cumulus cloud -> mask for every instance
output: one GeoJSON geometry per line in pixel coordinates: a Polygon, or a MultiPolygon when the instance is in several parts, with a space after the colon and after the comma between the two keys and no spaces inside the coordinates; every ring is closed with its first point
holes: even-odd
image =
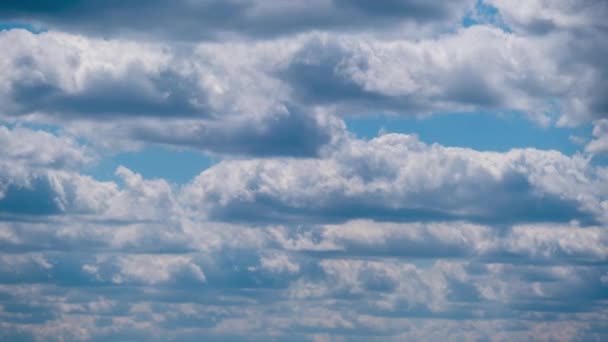
{"type": "Polygon", "coordinates": [[[456,33],[421,41],[400,40],[384,41],[363,40],[358,37],[329,37],[325,39],[313,39],[303,45],[279,76],[292,87],[294,97],[305,103],[321,105],[339,105],[339,111],[349,114],[362,114],[381,111],[404,115],[419,115],[449,111],[467,111],[484,108],[522,110],[540,119],[544,114],[545,101],[554,93],[562,91],[565,81],[554,74],[555,66],[547,62],[541,51],[532,49],[526,45],[534,43],[526,39],[507,34],[498,29],[479,26],[475,26],[456,33]],[[538,84],[547,84],[547,88],[541,90],[538,84]],[[539,90],[522,89],[522,86],[539,90]]]}
{"type": "Polygon", "coordinates": [[[503,223],[537,221],[562,221],[604,222],[606,183],[604,168],[592,166],[587,158],[581,156],[567,157],[556,151],[524,150],[512,150],[507,153],[480,152],[472,150],[423,144],[414,136],[388,134],[368,141],[352,140],[325,158],[311,160],[281,159],[224,161],[206,170],[183,190],[183,198],[197,210],[204,210],[213,219],[240,221],[307,221],[330,220],[341,221],[356,218],[368,218],[403,221],[464,219],[473,221],[503,223]]]}
{"type": "Polygon", "coordinates": [[[606,65],[599,56],[605,55],[606,45],[601,40],[602,34],[592,31],[584,41],[571,31],[559,31],[547,37],[537,37],[506,32],[496,27],[475,25],[457,32],[427,39],[416,40],[398,39],[386,41],[344,36],[332,36],[311,40],[304,44],[278,76],[292,87],[294,97],[304,103],[327,106],[347,115],[384,112],[401,115],[421,115],[442,112],[487,110],[491,111],[512,110],[522,112],[541,124],[548,124],[558,117],[560,124],[577,125],[606,115],[603,93],[606,65]]]}
{"type": "Polygon", "coordinates": [[[79,145],[72,137],[56,135],[43,131],[17,127],[12,129],[0,126],[0,139],[3,143],[0,150],[0,214],[5,215],[55,215],[65,213],[91,215],[104,220],[147,220],[153,218],[159,208],[169,212],[174,205],[173,190],[165,180],[143,180],[141,176],[123,167],[119,167],[115,173],[125,182],[123,188],[113,182],[102,182],[79,172],[81,167],[94,161],[96,157],[91,150],[79,145]],[[140,211],[147,207],[146,212],[140,211]]]}
{"type": "Polygon", "coordinates": [[[66,172],[73,172],[84,165],[93,161],[94,157],[90,151],[80,145],[72,138],[64,136],[58,136],[42,131],[19,127],[12,129],[1,126],[0,131],[0,199],[0,213],[52,214],[61,210],[65,203],[56,190],[60,187],[61,179],[66,172]]]}
{"type": "Polygon", "coordinates": [[[608,119],[597,120],[594,124],[593,133],[594,139],[589,142],[585,147],[585,150],[592,153],[604,153],[608,152],[608,119]]]}
{"type": "Polygon", "coordinates": [[[108,41],[61,33],[44,33],[37,35],[21,30],[12,30],[0,33],[0,44],[13,46],[3,64],[3,96],[5,100],[0,114],[8,121],[40,121],[55,125],[64,125],[73,134],[85,137],[99,146],[120,145],[127,147],[143,143],[166,144],[198,149],[213,153],[244,155],[287,155],[314,156],[344,130],[339,121],[310,108],[291,105],[289,99],[282,96],[278,83],[255,69],[265,60],[257,60],[253,63],[238,59],[228,64],[222,62],[224,50],[204,49],[182,52],[160,44],[112,40],[108,41]],[[258,87],[250,87],[250,83],[258,83],[258,87]]]}
{"type": "Polygon", "coordinates": [[[575,75],[570,93],[570,99],[565,108],[566,115],[559,120],[563,124],[576,124],[594,119],[605,118],[608,114],[608,106],[604,95],[608,88],[606,81],[606,75],[608,71],[608,64],[604,61],[608,46],[603,38],[608,27],[603,19],[608,13],[608,6],[605,2],[592,0],[576,2],[562,1],[531,1],[522,6],[515,6],[505,1],[497,0],[488,2],[496,7],[508,26],[516,33],[525,36],[539,36],[544,40],[551,40],[555,41],[551,59],[557,62],[559,66],[560,74],[571,73],[575,75]]]}

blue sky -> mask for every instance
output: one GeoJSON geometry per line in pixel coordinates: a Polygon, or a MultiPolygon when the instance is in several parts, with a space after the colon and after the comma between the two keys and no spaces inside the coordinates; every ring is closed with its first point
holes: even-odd
{"type": "Polygon", "coordinates": [[[227,0],[120,2],[70,0],[61,2],[7,1],[0,4],[0,209],[0,341],[204,340],[289,341],[601,341],[607,339],[608,285],[608,75],[605,2],[459,0],[450,2],[329,0],[299,3],[270,0],[227,0]]]}
{"type": "Polygon", "coordinates": [[[123,152],[103,158],[97,163],[91,166],[88,172],[97,179],[104,180],[116,180],[115,171],[118,166],[122,165],[141,174],[146,178],[164,178],[176,184],[185,184],[197,175],[203,170],[214,164],[214,159],[199,152],[187,150],[179,150],[158,146],[154,146],[131,152],[123,152]]]}
{"type": "Polygon", "coordinates": [[[489,113],[445,113],[427,118],[403,118],[391,116],[378,118],[354,118],[346,120],[350,130],[362,138],[373,138],[381,132],[412,134],[417,134],[422,141],[450,146],[466,147],[479,150],[504,152],[514,148],[523,148],[530,147],[540,149],[555,149],[565,154],[571,155],[582,150],[581,146],[571,141],[570,136],[591,137],[591,126],[580,126],[575,128],[555,127],[544,127],[529,121],[520,114],[513,113],[496,116],[489,113]]]}

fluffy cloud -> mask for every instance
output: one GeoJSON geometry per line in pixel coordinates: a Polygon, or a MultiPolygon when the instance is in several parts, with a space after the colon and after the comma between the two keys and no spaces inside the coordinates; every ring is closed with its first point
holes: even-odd
{"type": "MultiPolygon", "coordinates": [[[[561,322],[562,335],[596,337],[601,335],[608,244],[601,200],[605,193],[604,171],[581,156],[568,157],[553,151],[523,150],[495,153],[423,144],[412,136],[392,134],[365,141],[351,139],[321,159],[272,159],[224,161],[204,172],[184,188],[173,187],[162,180],[149,180],[121,166],[116,172],[121,183],[99,182],[70,169],[70,163],[53,163],[62,156],[44,148],[19,154],[15,148],[4,154],[56,181],[50,191],[57,199],[72,198],[53,220],[22,220],[29,215],[13,211],[13,219],[0,223],[3,336],[7,338],[40,338],[50,332],[63,339],[146,337],[192,339],[202,335],[220,338],[248,334],[257,338],[297,336],[304,339],[322,336],[384,335],[398,340],[404,336],[440,336],[457,332],[457,328],[437,331],[433,320],[465,320],[471,329],[464,336],[481,338],[501,332],[507,338],[523,338],[553,322],[561,322]],[[402,323],[414,318],[427,324],[404,332],[402,323]],[[249,221],[242,225],[201,220],[201,215],[216,219],[249,221]],[[230,211],[246,203],[251,207],[242,217],[230,211]],[[81,197],[61,197],[71,185],[81,197]],[[359,209],[345,214],[340,203],[359,209]],[[520,211],[513,210],[515,202],[525,202],[520,211]],[[511,323],[521,327],[513,332],[506,332],[511,323]],[[429,214],[425,204],[440,211],[429,214]],[[559,223],[534,223],[538,221],[571,221],[559,223]],[[493,214],[507,210],[511,216],[493,214]],[[450,198],[438,196],[450,192],[450,198]]],[[[56,146],[62,141],[66,155],[86,161],[86,152],[67,137],[21,128],[3,131],[15,144],[21,136],[56,146]]]]}
{"type": "MultiPolygon", "coordinates": [[[[339,121],[306,107],[301,108],[291,105],[289,99],[283,96],[277,81],[256,70],[257,66],[268,61],[257,60],[252,63],[237,58],[229,64],[222,62],[224,50],[216,51],[202,48],[194,51],[181,51],[160,44],[131,42],[119,40],[108,41],[61,33],[44,33],[36,35],[23,30],[13,30],[0,33],[0,45],[12,46],[9,54],[0,67],[3,71],[1,95],[4,99],[0,112],[6,121],[32,121],[64,126],[75,135],[83,136],[98,145],[129,147],[139,143],[170,144],[198,149],[213,153],[252,155],[290,155],[313,156],[343,130],[339,121]],[[258,87],[249,87],[256,82],[258,87]]],[[[262,46],[252,50],[257,51],[268,47],[262,46]]]]}
{"type": "Polygon", "coordinates": [[[476,25],[450,34],[419,40],[370,40],[355,36],[331,36],[320,39],[313,39],[304,44],[285,68],[279,72],[279,77],[289,84],[296,99],[304,103],[327,106],[342,114],[359,114],[384,112],[402,115],[421,115],[442,112],[487,110],[496,111],[513,110],[523,112],[535,121],[546,124],[559,117],[559,124],[577,125],[607,115],[604,103],[606,65],[601,57],[606,54],[606,44],[601,42],[601,32],[590,31],[582,41],[573,31],[558,31],[548,36],[538,37],[505,32],[501,28],[476,25]]]}
{"type": "Polygon", "coordinates": [[[414,136],[388,134],[368,141],[350,140],[326,158],[310,160],[285,159],[224,161],[205,171],[183,190],[183,198],[197,210],[204,210],[213,219],[270,222],[278,220],[300,222],[326,220],[340,221],[355,218],[368,218],[403,221],[461,219],[499,223],[537,221],[562,221],[605,222],[606,203],[604,199],[607,189],[604,168],[592,166],[587,158],[581,156],[567,157],[556,151],[513,150],[505,154],[423,144],[414,136]]]}
{"type": "Polygon", "coordinates": [[[506,32],[498,27],[475,25],[440,35],[416,40],[400,37],[381,40],[358,33],[310,33],[262,41],[210,42],[184,46],[119,39],[104,40],[56,32],[34,34],[21,30],[2,32],[0,44],[13,46],[3,64],[2,115],[8,121],[40,121],[68,127],[74,134],[85,136],[96,144],[132,146],[143,143],[176,145],[221,154],[314,156],[344,133],[337,116],[387,114],[421,116],[437,113],[480,111],[517,111],[542,124],[578,125],[600,119],[606,115],[603,103],[605,65],[601,57],[606,49],[595,26],[582,33],[585,39],[579,39],[573,27],[540,36],[506,32]]]}
{"type": "Polygon", "coordinates": [[[67,137],[61,137],[42,131],[20,128],[9,129],[5,127],[0,127],[0,192],[0,214],[8,213],[52,214],[59,211],[65,205],[65,201],[57,195],[63,190],[61,181],[68,170],[75,170],[92,161],[94,157],[84,148],[78,145],[74,139],[67,137]]]}
{"type": "Polygon", "coordinates": [[[594,139],[585,146],[585,150],[592,153],[604,153],[608,152],[608,119],[601,119],[594,123],[593,133],[594,139]]]}
{"type": "Polygon", "coordinates": [[[9,171],[14,175],[22,174],[26,171],[36,168],[70,169],[74,170],[93,160],[93,157],[87,149],[79,145],[73,138],[57,136],[41,130],[36,130],[20,127],[10,129],[6,127],[0,127],[0,150],[2,169],[9,171]]]}
{"type": "Polygon", "coordinates": [[[287,66],[279,75],[292,87],[295,98],[302,102],[320,105],[338,105],[338,111],[347,114],[358,114],[382,111],[404,115],[421,115],[439,112],[487,109],[503,110],[507,109],[524,111],[537,120],[542,120],[549,110],[547,101],[559,94],[564,94],[571,80],[556,72],[558,67],[543,55],[549,48],[546,43],[506,33],[499,29],[482,26],[475,26],[436,38],[416,41],[406,40],[379,41],[362,39],[358,37],[329,37],[325,39],[313,39],[304,44],[287,66]]]}
{"type": "Polygon", "coordinates": [[[488,1],[496,7],[508,26],[518,34],[525,36],[534,35],[539,36],[543,40],[553,40],[555,44],[549,58],[558,64],[560,74],[573,74],[573,79],[569,96],[569,100],[565,108],[566,116],[561,118],[560,122],[564,124],[575,124],[601,118],[605,118],[608,114],[608,104],[604,95],[608,90],[608,84],[606,78],[608,67],[604,57],[608,51],[608,45],[603,38],[607,28],[604,18],[608,13],[608,7],[605,2],[592,0],[578,2],[562,1],[530,1],[522,6],[513,6],[509,2],[500,0],[496,1],[488,1]]]}
{"type": "Polygon", "coordinates": [[[54,215],[64,213],[90,215],[96,219],[111,220],[147,220],[157,215],[165,215],[158,213],[158,208],[168,213],[174,205],[172,187],[164,180],[143,180],[140,176],[123,167],[118,168],[116,173],[125,184],[123,190],[115,182],[100,182],[89,176],[79,173],[79,168],[94,161],[96,157],[88,149],[81,146],[71,137],[56,135],[43,131],[24,128],[9,129],[5,127],[0,127],[0,139],[3,143],[0,151],[0,213],[9,217],[13,215],[54,215]],[[141,211],[147,207],[146,212],[141,211]]]}

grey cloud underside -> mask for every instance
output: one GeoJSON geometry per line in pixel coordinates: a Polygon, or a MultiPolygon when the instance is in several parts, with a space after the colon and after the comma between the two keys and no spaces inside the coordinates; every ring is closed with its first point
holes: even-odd
{"type": "Polygon", "coordinates": [[[61,212],[59,205],[54,200],[54,192],[49,183],[42,179],[38,179],[27,187],[23,186],[9,185],[0,201],[0,213],[40,215],[46,215],[57,214],[61,212]]]}
{"type": "MultiPolygon", "coordinates": [[[[313,39],[302,46],[285,68],[277,72],[277,76],[290,86],[295,100],[308,105],[340,105],[342,114],[347,115],[386,112],[394,114],[413,114],[433,111],[433,103],[447,102],[478,106],[480,108],[499,108],[504,104],[501,95],[487,83],[473,66],[459,66],[452,72],[436,76],[435,82],[446,89],[444,93],[421,96],[415,92],[391,94],[379,89],[370,89],[353,79],[352,68],[363,73],[373,71],[367,58],[379,58],[372,55],[366,56],[356,55],[357,51],[340,45],[339,41],[324,42],[313,39]]],[[[387,58],[386,63],[397,63],[394,67],[407,69],[408,61],[398,62],[387,58]]]]}
{"type": "Polygon", "coordinates": [[[134,67],[133,71],[128,72],[122,77],[118,78],[102,73],[91,75],[85,88],[75,93],[68,93],[55,85],[40,80],[19,80],[12,83],[11,96],[17,104],[15,109],[16,113],[21,115],[33,112],[43,112],[75,119],[86,117],[102,120],[123,116],[171,118],[190,117],[203,117],[210,116],[209,109],[203,104],[194,104],[195,85],[188,80],[167,71],[151,77],[138,70],[134,67]]]}
{"type": "Polygon", "coordinates": [[[3,2],[0,8],[0,17],[38,24],[55,29],[63,29],[103,36],[125,35],[159,37],[185,40],[216,39],[231,34],[241,36],[264,38],[286,35],[315,30],[359,31],[385,29],[406,22],[446,28],[448,24],[457,23],[461,16],[474,5],[472,1],[456,1],[449,4],[435,4],[417,0],[400,0],[388,1],[382,4],[370,4],[364,1],[338,0],[324,0],[311,2],[307,5],[280,1],[235,0],[223,1],[164,1],[132,1],[127,4],[121,1],[92,1],[68,0],[51,3],[42,3],[35,1],[11,1],[3,2]]]}
{"type": "Polygon", "coordinates": [[[321,221],[338,222],[359,218],[369,218],[381,221],[411,222],[445,220],[469,220],[475,222],[506,224],[523,221],[532,222],[564,222],[576,219],[586,223],[594,223],[594,218],[589,214],[579,209],[576,201],[568,201],[550,195],[539,197],[530,194],[532,189],[526,184],[521,192],[513,192],[508,186],[498,185],[483,193],[486,199],[489,194],[501,193],[500,197],[479,205],[475,209],[481,213],[458,213],[458,208],[452,210],[447,203],[436,203],[415,204],[388,208],[381,204],[385,197],[371,195],[364,198],[351,198],[338,194],[333,197],[324,198],[321,206],[292,207],[268,196],[259,195],[248,201],[235,201],[211,210],[209,214],[212,219],[239,222],[317,222],[321,221]]]}
{"type": "Polygon", "coordinates": [[[156,125],[133,127],[127,136],[135,139],[155,143],[195,148],[214,153],[233,155],[275,156],[310,157],[318,156],[322,148],[330,143],[337,137],[343,134],[343,126],[336,119],[323,122],[312,116],[293,108],[288,111],[262,120],[250,119],[239,119],[231,121],[217,122],[212,121],[205,123],[187,121],[182,124],[168,124],[160,126],[156,125]]]}

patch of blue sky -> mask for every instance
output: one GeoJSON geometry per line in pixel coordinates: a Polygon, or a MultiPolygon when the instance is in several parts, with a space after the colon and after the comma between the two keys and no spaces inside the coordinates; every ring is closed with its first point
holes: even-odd
{"type": "Polygon", "coordinates": [[[506,32],[511,32],[511,30],[502,19],[500,14],[497,8],[486,3],[482,0],[478,0],[474,9],[465,15],[462,20],[462,25],[465,27],[469,27],[475,25],[491,25],[499,28],[506,32]]]}
{"type": "Polygon", "coordinates": [[[129,152],[123,152],[103,158],[89,169],[84,171],[88,174],[99,180],[106,181],[116,181],[117,177],[115,174],[117,167],[121,165],[135,172],[140,174],[146,179],[151,179],[162,178],[171,183],[178,184],[184,184],[190,181],[204,170],[216,163],[216,160],[199,152],[190,150],[178,150],[162,146],[148,146],[141,150],[129,152]]]}
{"type": "Polygon", "coordinates": [[[3,31],[15,29],[23,29],[35,34],[46,32],[47,30],[41,27],[34,25],[26,23],[12,22],[0,22],[0,32],[3,31]]]}
{"type": "Polygon", "coordinates": [[[499,116],[489,113],[479,112],[475,113],[456,113],[436,115],[426,118],[383,116],[346,118],[347,128],[360,138],[367,139],[375,137],[381,132],[392,133],[417,134],[421,140],[427,143],[436,143],[446,146],[466,147],[482,151],[493,151],[504,152],[514,148],[525,148],[530,147],[546,150],[557,150],[567,155],[572,155],[584,149],[584,145],[575,143],[571,137],[575,136],[587,139],[591,137],[592,125],[587,125],[573,128],[553,127],[542,127],[520,114],[514,113],[504,113],[499,116]]]}

